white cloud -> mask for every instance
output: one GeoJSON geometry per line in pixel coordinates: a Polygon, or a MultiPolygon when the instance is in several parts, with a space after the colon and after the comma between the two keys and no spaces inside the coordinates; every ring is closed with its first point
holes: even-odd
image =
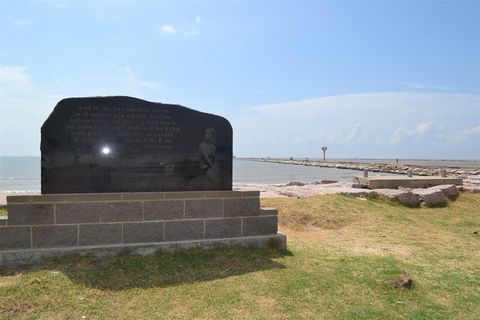
{"type": "Polygon", "coordinates": [[[403,139],[407,137],[411,138],[415,136],[421,135],[429,131],[431,127],[432,123],[430,122],[425,122],[417,125],[415,129],[411,130],[409,130],[403,127],[400,127],[395,130],[390,140],[390,144],[393,145],[400,143],[403,139]]]}
{"type": "Polygon", "coordinates": [[[22,19],[12,19],[11,22],[13,26],[18,27],[27,27],[33,24],[33,22],[32,20],[22,19]]]}
{"type": "Polygon", "coordinates": [[[467,130],[467,133],[474,134],[480,134],[480,126],[473,128],[467,130]]]}
{"type": "Polygon", "coordinates": [[[62,0],[41,0],[44,2],[54,7],[60,9],[68,7],[66,1],[62,0]]]}
{"type": "Polygon", "coordinates": [[[196,36],[200,33],[198,32],[200,31],[194,29],[190,30],[183,32],[183,35],[186,37],[191,37],[196,36]]]}
{"type": "Polygon", "coordinates": [[[349,142],[353,140],[358,134],[361,128],[361,124],[359,123],[357,123],[352,129],[349,134],[345,137],[345,142],[349,142]]]}
{"type": "Polygon", "coordinates": [[[9,96],[14,93],[29,93],[32,89],[32,85],[31,76],[27,72],[27,68],[23,66],[9,66],[5,65],[0,67],[0,89],[3,95],[9,96]]]}
{"type": "Polygon", "coordinates": [[[156,82],[141,80],[137,78],[133,71],[128,67],[125,67],[124,70],[126,72],[127,76],[127,81],[130,85],[135,86],[137,86],[153,90],[157,90],[160,86],[160,83],[156,82]]]}
{"type": "Polygon", "coordinates": [[[258,147],[243,145],[241,141],[235,140],[235,151],[237,155],[303,156],[314,157],[321,155],[321,145],[328,143],[331,156],[344,157],[429,157],[450,152],[457,152],[452,157],[472,158],[473,147],[476,143],[473,135],[468,136],[461,145],[457,145],[454,149],[448,147],[442,134],[450,135],[465,128],[477,127],[480,111],[480,95],[468,94],[395,92],[372,93],[341,95],[255,106],[246,109],[241,118],[231,118],[237,136],[242,136],[242,140],[257,141],[258,147]]]}
{"type": "Polygon", "coordinates": [[[441,134],[440,137],[441,138],[447,143],[455,143],[453,144],[465,143],[473,139],[477,142],[479,148],[480,146],[480,126],[476,127],[463,129],[449,134],[441,134]]]}
{"type": "Polygon", "coordinates": [[[198,29],[199,24],[202,22],[202,19],[200,15],[197,15],[194,20],[194,22],[187,30],[183,32],[183,35],[186,37],[191,37],[199,35],[200,33],[198,29]]]}
{"type": "Polygon", "coordinates": [[[27,72],[28,68],[24,66],[0,66],[0,155],[31,155],[34,153],[39,154],[38,141],[40,141],[40,127],[59,99],[48,94],[36,86],[33,77],[27,72]]]}
{"type": "Polygon", "coordinates": [[[392,136],[390,140],[390,144],[394,145],[400,143],[402,139],[406,136],[410,135],[410,131],[403,127],[400,127],[396,129],[392,136]]]}
{"type": "Polygon", "coordinates": [[[341,131],[343,130],[330,131],[323,134],[316,134],[303,138],[298,138],[294,141],[301,143],[307,142],[310,143],[333,143],[342,144],[349,143],[359,137],[362,125],[360,123],[356,123],[350,130],[341,131]]]}
{"type": "Polygon", "coordinates": [[[424,133],[428,131],[431,127],[432,123],[430,122],[424,122],[426,123],[422,123],[418,124],[415,130],[416,133],[424,133]]]}
{"type": "Polygon", "coordinates": [[[164,25],[158,28],[159,31],[164,34],[170,35],[179,34],[184,36],[185,37],[193,37],[199,35],[200,33],[198,29],[199,26],[202,22],[202,18],[199,14],[194,18],[193,22],[190,22],[189,25],[183,27],[178,29],[176,28],[172,25],[164,25]]]}
{"type": "Polygon", "coordinates": [[[74,96],[87,96],[128,95],[148,98],[149,94],[159,95],[156,89],[160,88],[160,83],[139,78],[130,67],[122,67],[109,64],[109,69],[104,71],[106,76],[85,78],[79,77],[66,78],[56,75],[48,79],[40,79],[29,73],[29,68],[25,66],[0,66],[0,155],[39,155],[38,142],[40,140],[40,129],[42,124],[57,103],[64,98],[74,96]]]}
{"type": "Polygon", "coordinates": [[[24,112],[28,112],[32,115],[44,115],[52,104],[58,96],[50,94],[43,90],[41,90],[35,86],[31,76],[27,71],[27,67],[23,66],[4,66],[0,66],[0,109],[7,111],[24,112]]]}
{"type": "Polygon", "coordinates": [[[174,26],[170,25],[164,25],[158,28],[159,31],[164,34],[170,34],[168,35],[176,34],[177,32],[176,28],[174,26]]]}
{"type": "Polygon", "coordinates": [[[447,90],[452,89],[451,87],[443,85],[438,85],[426,84],[418,82],[400,82],[400,86],[401,85],[409,89],[420,90],[422,89],[427,90],[447,90]]]}

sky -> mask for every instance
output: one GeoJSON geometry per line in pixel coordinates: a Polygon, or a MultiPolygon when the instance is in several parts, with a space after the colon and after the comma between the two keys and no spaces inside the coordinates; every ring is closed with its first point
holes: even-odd
{"type": "Polygon", "coordinates": [[[55,1],[0,1],[0,155],[40,155],[40,128],[58,101],[70,97],[126,95],[156,102],[180,104],[198,110],[223,116],[231,122],[234,130],[234,152],[235,156],[321,158],[324,144],[328,147],[327,156],[336,158],[480,159],[480,1],[373,1],[55,1]]]}

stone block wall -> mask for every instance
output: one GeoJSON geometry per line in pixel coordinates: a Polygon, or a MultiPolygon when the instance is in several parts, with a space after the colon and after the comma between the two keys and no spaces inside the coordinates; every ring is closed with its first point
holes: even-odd
{"type": "Polygon", "coordinates": [[[57,194],[7,197],[8,209],[8,218],[0,223],[0,251],[7,250],[100,246],[113,245],[171,242],[214,239],[224,239],[271,235],[276,235],[278,222],[276,208],[260,208],[259,191],[200,191],[193,192],[118,193],[104,194],[57,194]]]}

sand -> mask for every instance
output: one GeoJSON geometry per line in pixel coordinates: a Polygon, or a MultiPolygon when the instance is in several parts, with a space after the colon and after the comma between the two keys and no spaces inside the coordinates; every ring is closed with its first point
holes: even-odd
{"type": "MultiPolygon", "coordinates": [[[[354,193],[365,192],[365,190],[361,189],[352,188],[352,183],[348,182],[336,182],[338,183],[322,184],[307,184],[303,186],[292,186],[269,184],[236,184],[233,186],[233,190],[238,191],[260,191],[260,197],[266,198],[264,197],[302,198],[310,196],[337,193],[354,193]]],[[[6,206],[6,195],[26,195],[20,193],[0,193],[0,206],[6,206]]],[[[38,193],[29,193],[27,195],[34,195],[38,193]]]]}
{"type": "Polygon", "coordinates": [[[318,195],[322,195],[340,193],[352,194],[367,193],[369,192],[369,190],[354,188],[352,187],[353,183],[349,182],[335,182],[337,183],[323,184],[307,184],[303,186],[274,185],[270,184],[234,185],[233,190],[244,191],[259,190],[261,198],[275,197],[292,198],[301,198],[318,195]]]}
{"type": "MultiPolygon", "coordinates": [[[[234,184],[233,190],[238,191],[255,191],[259,190],[261,198],[275,197],[286,198],[301,198],[318,195],[341,193],[354,195],[363,194],[371,192],[370,190],[355,188],[353,188],[353,182],[334,182],[336,183],[316,184],[306,184],[302,186],[295,185],[275,184],[234,184]]],[[[464,191],[475,192],[480,192],[480,176],[477,175],[473,176],[469,176],[465,178],[463,187],[464,191]]],[[[39,193],[0,193],[0,207],[6,206],[6,195],[34,195],[39,193]]]]}

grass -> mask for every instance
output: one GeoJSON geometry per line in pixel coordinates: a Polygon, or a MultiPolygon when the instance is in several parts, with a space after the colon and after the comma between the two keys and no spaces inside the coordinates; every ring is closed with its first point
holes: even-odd
{"type": "Polygon", "coordinates": [[[0,216],[7,216],[7,212],[6,208],[4,208],[0,207],[0,216]]]}
{"type": "Polygon", "coordinates": [[[480,194],[463,194],[444,208],[407,208],[382,199],[359,199],[338,195],[321,196],[302,199],[263,199],[261,205],[279,207],[280,229],[288,235],[289,252],[239,247],[213,250],[188,250],[171,253],[160,253],[147,257],[121,255],[99,261],[91,257],[81,257],[50,261],[35,269],[5,271],[0,277],[0,318],[37,319],[64,319],[68,318],[107,319],[373,319],[480,319],[480,273],[478,269],[480,262],[480,194]],[[412,290],[400,289],[390,283],[402,272],[410,274],[415,281],[412,290]]]}

